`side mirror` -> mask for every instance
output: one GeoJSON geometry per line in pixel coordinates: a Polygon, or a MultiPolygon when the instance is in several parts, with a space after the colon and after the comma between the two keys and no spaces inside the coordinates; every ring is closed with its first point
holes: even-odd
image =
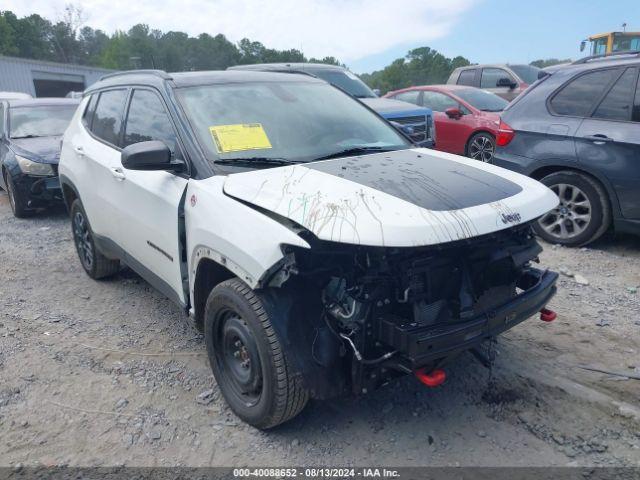
{"type": "Polygon", "coordinates": [[[121,162],[124,168],[131,170],[156,171],[161,170],[167,170],[178,171],[182,170],[184,163],[180,161],[171,161],[171,152],[168,146],[162,141],[146,141],[127,146],[122,150],[121,157],[121,162]]]}
{"type": "Polygon", "coordinates": [[[586,42],[584,39],[582,42],[581,40],[580,47],[580,52],[584,51],[584,50],[586,46],[586,42]]]}
{"type": "Polygon", "coordinates": [[[390,121],[391,124],[398,130],[404,134],[404,135],[409,136],[413,135],[415,133],[413,127],[405,125],[403,125],[399,123],[394,121],[390,121]]]}
{"type": "Polygon", "coordinates": [[[444,112],[449,118],[457,120],[461,118],[462,117],[462,113],[460,109],[455,107],[451,107],[447,109],[444,112]]]}
{"type": "Polygon", "coordinates": [[[379,97],[381,93],[380,89],[376,88],[375,88],[372,90],[375,95],[379,97]]]}
{"type": "Polygon", "coordinates": [[[496,83],[496,87],[507,87],[511,89],[515,88],[517,84],[511,79],[506,77],[502,77],[504,78],[499,78],[496,83]]]}

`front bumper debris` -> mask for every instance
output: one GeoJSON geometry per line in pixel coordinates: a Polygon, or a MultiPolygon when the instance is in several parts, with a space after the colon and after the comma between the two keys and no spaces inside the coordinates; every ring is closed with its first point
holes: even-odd
{"type": "Polygon", "coordinates": [[[485,340],[496,336],[529,318],[544,308],[556,292],[557,273],[530,268],[519,278],[517,285],[520,293],[502,305],[484,312],[469,320],[423,326],[413,321],[390,315],[380,318],[378,323],[379,327],[378,337],[384,340],[401,355],[396,356],[397,367],[405,371],[413,371],[426,365],[430,365],[439,360],[473,348],[485,340]]]}

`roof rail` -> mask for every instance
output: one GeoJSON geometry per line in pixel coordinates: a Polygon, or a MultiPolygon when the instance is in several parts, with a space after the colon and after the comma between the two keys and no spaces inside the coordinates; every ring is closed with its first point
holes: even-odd
{"type": "Polygon", "coordinates": [[[100,80],[105,80],[103,79],[111,78],[123,75],[146,74],[154,75],[164,79],[169,80],[172,78],[168,73],[162,70],[154,69],[139,69],[137,70],[127,70],[108,74],[101,77],[100,80]]]}
{"type": "Polygon", "coordinates": [[[612,57],[625,56],[633,56],[640,57],[640,50],[629,50],[627,51],[621,51],[604,54],[598,55],[588,56],[573,62],[572,61],[572,65],[585,64],[592,60],[604,59],[612,57]]]}

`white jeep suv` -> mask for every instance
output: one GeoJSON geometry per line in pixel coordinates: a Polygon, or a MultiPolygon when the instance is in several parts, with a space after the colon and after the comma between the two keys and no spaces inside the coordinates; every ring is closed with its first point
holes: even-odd
{"type": "Polygon", "coordinates": [[[557,274],[531,267],[541,249],[531,232],[531,223],[558,204],[556,195],[535,180],[491,165],[432,150],[416,149],[400,132],[361,103],[321,80],[305,75],[236,71],[167,74],[159,71],[135,71],[107,76],[88,89],[64,138],[59,173],[80,260],[89,276],[96,279],[117,273],[123,262],[189,312],[203,329],[211,367],[224,397],[238,417],[259,428],[270,428],[298,415],[310,397],[321,399],[367,392],[395,377],[412,373],[430,387],[443,381],[442,365],[540,311],[554,294],[557,274]]]}

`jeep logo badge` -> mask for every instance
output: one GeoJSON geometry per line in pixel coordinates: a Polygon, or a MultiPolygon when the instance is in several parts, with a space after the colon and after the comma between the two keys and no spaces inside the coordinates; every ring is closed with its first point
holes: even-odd
{"type": "Polygon", "coordinates": [[[503,213],[501,216],[501,219],[504,224],[519,222],[521,221],[521,216],[519,213],[515,213],[507,214],[503,213]]]}

